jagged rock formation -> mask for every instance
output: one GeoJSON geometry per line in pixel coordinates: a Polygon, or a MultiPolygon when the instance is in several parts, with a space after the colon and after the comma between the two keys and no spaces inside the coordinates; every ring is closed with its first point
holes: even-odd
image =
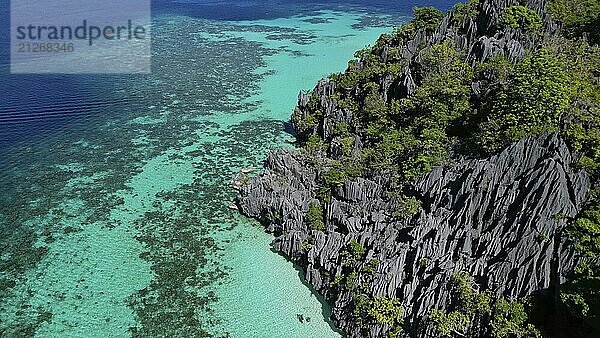
{"type": "MultiPolygon", "coordinates": [[[[511,146],[498,155],[482,160],[466,160],[447,168],[441,167],[414,183],[415,191],[423,202],[422,211],[410,220],[399,219],[393,216],[394,206],[385,201],[381,182],[359,178],[340,187],[327,206],[325,232],[309,230],[305,218],[309,203],[315,200],[315,180],[317,168],[306,166],[301,154],[291,150],[279,150],[270,154],[265,165],[265,171],[242,188],[238,204],[244,214],[262,221],[277,237],[273,244],[276,249],[305,267],[307,281],[329,300],[333,293],[330,287],[333,277],[341,272],[342,249],[355,239],[367,249],[366,260],[375,259],[380,261],[374,279],[368,279],[369,286],[377,296],[397,297],[402,300],[408,320],[413,323],[412,332],[422,334],[427,331],[427,327],[418,325],[431,308],[443,308],[450,299],[448,281],[456,272],[467,271],[481,284],[510,298],[524,297],[538,290],[550,289],[563,281],[576,262],[573,246],[566,243],[565,229],[567,217],[575,217],[586,200],[590,182],[586,174],[570,169],[575,159],[564,143],[554,133],[535,139],[525,139],[511,146]],[[314,235],[314,245],[308,250],[301,244],[314,235]]],[[[335,299],[333,315],[334,323],[351,336],[361,336],[346,308],[352,300],[351,292],[341,292],[335,299]]],[[[371,327],[371,336],[379,336],[386,329],[382,324],[371,327]]]]}
{"type": "MultiPolygon", "coordinates": [[[[494,156],[477,160],[456,156],[451,164],[437,168],[403,188],[421,204],[416,214],[399,214],[397,201],[389,197],[391,179],[383,172],[372,173],[345,182],[333,190],[329,199],[320,195],[327,164],[344,156],[358,159],[364,147],[358,113],[340,104],[335,94],[340,83],[331,78],[319,82],[311,94],[300,93],[292,118],[299,140],[307,140],[312,134],[324,141],[328,151],[322,156],[295,150],[277,150],[269,154],[262,173],[243,184],[236,185],[240,192],[236,205],[243,214],[259,220],[276,236],[272,247],[303,267],[307,281],[333,306],[332,319],[335,325],[351,337],[384,337],[393,329],[389,324],[373,321],[367,322],[355,313],[357,289],[372,296],[400,299],[404,310],[404,331],[412,337],[435,336],[429,317],[431,309],[447,309],[452,299],[450,280],[458,273],[468,272],[481,288],[511,300],[541,292],[551,299],[558,299],[558,286],[566,281],[580,259],[566,232],[568,220],[578,216],[589,200],[590,179],[585,172],[574,169],[579,158],[555,132],[517,141],[494,156]],[[312,205],[323,211],[323,228],[313,226],[307,217],[312,205]],[[349,149],[336,131],[336,126],[343,123],[353,131],[349,149]],[[364,253],[348,253],[353,243],[359,243],[364,253]],[[304,120],[317,118],[312,125],[298,125],[304,120]],[[352,264],[353,278],[348,277],[348,264],[352,264]],[[340,286],[340,277],[344,277],[345,287],[340,286]]],[[[413,38],[396,46],[393,41],[382,46],[380,58],[385,61],[393,49],[402,59],[403,71],[397,76],[383,75],[378,79],[383,101],[407,97],[413,93],[421,81],[417,77],[424,48],[452,39],[456,48],[465,52],[465,58],[472,65],[498,55],[515,62],[524,58],[527,50],[535,50],[542,41],[559,32],[560,27],[552,21],[546,9],[546,0],[529,0],[526,5],[540,15],[544,34],[526,34],[523,30],[504,26],[499,23],[500,13],[507,7],[523,4],[516,0],[490,0],[479,2],[475,16],[456,17],[454,13],[447,14],[434,31],[417,31],[413,38]]],[[[480,89],[487,86],[479,80],[473,80],[470,92],[475,99],[485,96],[480,89]]],[[[359,87],[349,89],[356,100],[364,96],[359,87]]],[[[358,70],[365,64],[359,59],[358,70]]]]}
{"type": "MultiPolygon", "coordinates": [[[[518,28],[506,27],[499,22],[502,11],[508,7],[522,4],[520,0],[486,0],[479,5],[477,16],[459,18],[452,12],[445,16],[437,29],[432,32],[420,31],[411,39],[399,45],[390,44],[385,46],[381,53],[381,60],[387,60],[392,49],[396,50],[406,64],[401,75],[396,78],[389,75],[379,79],[384,101],[388,102],[390,97],[400,98],[411,95],[417,87],[416,79],[420,62],[423,57],[424,46],[431,46],[449,40],[454,41],[457,49],[465,51],[467,60],[472,64],[483,62],[496,56],[501,56],[513,62],[522,60],[526,56],[526,51],[538,48],[543,39],[559,33],[561,27],[553,22],[547,10],[547,0],[530,0],[525,4],[541,16],[545,34],[530,34],[518,28]]],[[[332,138],[336,123],[344,122],[350,125],[356,124],[355,112],[340,107],[338,102],[331,98],[338,84],[330,79],[322,79],[312,91],[320,97],[319,104],[324,115],[320,122],[312,128],[295,128],[299,138],[306,138],[312,134],[319,134],[333,143],[331,151],[334,155],[340,148],[332,138]]],[[[309,103],[310,99],[307,93],[301,92],[298,99],[298,103],[292,115],[292,121],[300,121],[313,113],[309,103]]],[[[480,89],[484,85],[479,81],[474,81],[471,86],[473,93],[479,97],[484,94],[480,89]]],[[[359,138],[355,143],[355,153],[359,153],[362,146],[359,138]]],[[[359,70],[364,67],[363,60],[357,66],[359,70]]],[[[364,95],[356,88],[356,97],[364,95]]]]}

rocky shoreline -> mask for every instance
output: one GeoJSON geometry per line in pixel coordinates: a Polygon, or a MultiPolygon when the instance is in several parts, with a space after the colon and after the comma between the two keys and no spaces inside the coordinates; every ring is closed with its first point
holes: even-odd
{"type": "MultiPolygon", "coordinates": [[[[417,204],[413,211],[399,212],[397,201],[389,197],[391,178],[383,173],[346,180],[333,189],[327,199],[322,196],[321,185],[329,163],[346,153],[355,159],[360,156],[364,141],[357,133],[347,145],[335,131],[339,124],[360,128],[353,110],[343,106],[334,94],[339,83],[330,78],[319,82],[311,94],[301,93],[292,118],[298,139],[306,140],[315,135],[326,142],[327,154],[320,157],[300,149],[282,149],[271,152],[265,161],[263,172],[253,177],[246,172],[237,176],[233,184],[239,192],[235,207],[243,214],[260,221],[275,238],[272,247],[303,268],[308,283],[332,305],[332,322],[350,337],[385,337],[389,336],[437,337],[431,318],[433,309],[448,310],[456,299],[453,281],[457,275],[469,276],[469,285],[513,301],[533,296],[559,300],[559,286],[568,281],[581,258],[567,234],[568,223],[580,214],[590,199],[591,177],[576,167],[581,155],[572,151],[557,132],[548,132],[535,137],[525,137],[493,155],[482,158],[457,157],[408,183],[403,189],[417,204]],[[371,320],[360,314],[361,303],[368,301],[370,305],[386,303],[386,316],[401,308],[400,319],[371,320]],[[322,114],[309,128],[300,124],[313,116],[316,109],[322,114]],[[399,300],[400,308],[389,300],[399,300]]],[[[478,2],[476,15],[460,17],[454,11],[446,15],[435,30],[418,32],[408,41],[398,46],[383,46],[381,58],[385,60],[394,50],[407,62],[399,77],[383,76],[379,80],[383,100],[412,95],[418,86],[415,80],[423,56],[419,50],[451,39],[458,50],[466,51],[466,60],[473,65],[497,56],[516,62],[524,58],[527,50],[535,50],[543,38],[557,34],[561,29],[547,14],[547,0],[529,0],[527,6],[539,15],[546,37],[528,34],[510,27],[500,28],[499,17],[505,8],[522,4],[515,0],[490,0],[478,2]]],[[[486,83],[475,80],[471,85],[472,95],[479,96],[486,83]]],[[[490,334],[475,328],[471,333],[475,336],[490,334]]],[[[358,90],[352,95],[364,97],[358,90]]]]}
{"type": "MultiPolygon", "coordinates": [[[[482,160],[467,160],[446,168],[440,167],[414,183],[414,189],[423,203],[421,212],[409,219],[399,219],[393,216],[394,207],[385,201],[382,182],[360,178],[337,189],[326,209],[325,231],[309,230],[305,216],[311,202],[316,201],[315,179],[319,170],[306,165],[299,153],[293,150],[276,150],[266,159],[264,172],[250,179],[241,189],[237,204],[242,214],[260,220],[276,237],[272,247],[304,268],[308,283],[333,304],[332,322],[351,337],[358,337],[362,335],[347,308],[352,301],[352,290],[338,290],[330,284],[342,273],[342,252],[355,240],[365,249],[363,268],[375,258],[379,262],[373,274],[361,273],[356,280],[357,285],[366,283],[374,295],[401,298],[408,322],[415,323],[409,331],[418,336],[428,335],[428,328],[419,325],[430,309],[446,307],[451,298],[449,280],[458,272],[468,272],[482,285],[514,299],[527,296],[541,290],[552,293],[553,287],[563,282],[577,262],[573,246],[566,243],[565,229],[567,221],[578,213],[587,199],[590,183],[586,173],[573,171],[570,166],[576,160],[563,141],[553,133],[537,138],[528,138],[514,144],[498,155],[482,160]],[[307,241],[313,242],[309,248],[307,241]]],[[[384,324],[370,326],[371,337],[379,337],[387,330],[384,324]]]]}

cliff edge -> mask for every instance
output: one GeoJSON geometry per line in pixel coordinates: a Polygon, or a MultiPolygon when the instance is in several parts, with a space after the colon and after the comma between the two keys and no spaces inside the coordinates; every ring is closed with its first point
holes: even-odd
{"type": "Polygon", "coordinates": [[[598,333],[598,250],[600,243],[596,216],[597,156],[596,142],[600,67],[597,44],[584,29],[578,32],[557,14],[562,1],[471,0],[445,15],[432,8],[416,9],[414,21],[379,39],[375,45],[357,53],[346,72],[320,81],[312,92],[301,92],[291,120],[297,133],[298,149],[279,149],[269,154],[262,173],[239,184],[238,210],[258,220],[276,236],[272,247],[304,268],[307,282],[333,306],[332,322],[350,337],[463,337],[590,336],[598,333]]]}

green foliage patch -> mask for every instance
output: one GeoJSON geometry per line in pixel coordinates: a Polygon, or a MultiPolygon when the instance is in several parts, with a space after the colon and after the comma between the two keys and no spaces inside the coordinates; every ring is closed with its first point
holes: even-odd
{"type": "Polygon", "coordinates": [[[319,231],[323,231],[325,229],[323,213],[321,205],[317,202],[310,202],[308,210],[306,216],[307,221],[310,229],[319,231]]]}
{"type": "Polygon", "coordinates": [[[462,21],[468,19],[472,19],[476,18],[479,13],[480,0],[469,0],[465,3],[458,3],[454,5],[453,18],[456,21],[462,21]]]}
{"type": "Polygon", "coordinates": [[[510,143],[527,136],[538,135],[544,132],[558,130],[561,117],[569,107],[572,89],[569,77],[562,63],[556,56],[545,50],[541,50],[523,60],[509,77],[509,85],[499,91],[497,95],[491,98],[489,103],[490,109],[489,121],[482,123],[481,128],[483,132],[480,139],[483,149],[489,152],[498,151],[510,143]]]}
{"type": "Polygon", "coordinates": [[[434,7],[416,7],[413,9],[414,17],[411,22],[414,26],[416,30],[422,30],[430,32],[436,29],[439,25],[444,16],[442,12],[438,9],[434,7]]]}
{"type": "Polygon", "coordinates": [[[533,9],[523,6],[519,5],[517,6],[511,6],[504,9],[501,16],[500,20],[502,24],[516,29],[520,29],[526,31],[536,31],[542,27],[542,21],[539,15],[533,9]]]}
{"type": "Polygon", "coordinates": [[[517,301],[509,301],[501,297],[497,297],[488,291],[480,291],[470,275],[466,273],[459,273],[454,276],[452,283],[453,300],[448,311],[437,309],[431,311],[429,320],[440,337],[465,337],[480,336],[483,332],[483,336],[490,336],[495,338],[516,337],[541,337],[540,333],[529,321],[524,303],[517,301]]]}
{"type": "Polygon", "coordinates": [[[563,24],[565,33],[568,37],[581,37],[585,33],[589,34],[589,39],[592,44],[596,44],[600,43],[600,0],[550,0],[548,6],[550,12],[553,18],[563,24]]]}

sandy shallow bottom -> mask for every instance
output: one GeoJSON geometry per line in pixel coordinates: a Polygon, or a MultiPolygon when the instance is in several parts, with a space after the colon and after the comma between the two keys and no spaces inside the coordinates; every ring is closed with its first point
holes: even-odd
{"type": "Polygon", "coordinates": [[[236,193],[226,186],[234,174],[243,167],[259,168],[266,153],[273,147],[288,146],[291,137],[283,132],[283,121],[288,120],[299,90],[311,89],[319,78],[343,69],[354,51],[371,42],[401,19],[373,13],[337,10],[316,12],[285,19],[230,22],[200,20],[185,16],[158,16],[153,27],[154,72],[151,76],[111,79],[104,90],[127,104],[105,110],[110,119],[95,118],[93,126],[32,139],[5,152],[1,179],[6,189],[1,202],[0,334],[48,337],[191,336],[270,337],[339,337],[325,319],[329,311],[302,281],[301,273],[289,262],[269,249],[271,238],[258,225],[227,208],[236,193]],[[299,322],[300,314],[311,321],[299,322]]]}

